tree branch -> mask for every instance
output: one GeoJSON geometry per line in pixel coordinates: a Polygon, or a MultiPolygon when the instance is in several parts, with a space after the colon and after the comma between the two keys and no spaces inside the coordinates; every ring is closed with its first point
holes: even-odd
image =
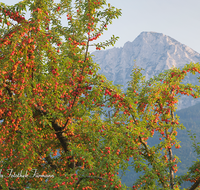
{"type": "Polygon", "coordinates": [[[200,182],[200,176],[199,179],[191,186],[189,190],[194,190],[199,186],[200,182]]]}

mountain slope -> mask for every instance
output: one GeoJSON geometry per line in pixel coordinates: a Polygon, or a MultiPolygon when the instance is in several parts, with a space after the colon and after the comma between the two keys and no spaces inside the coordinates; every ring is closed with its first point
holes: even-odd
{"type": "MultiPolygon", "coordinates": [[[[186,64],[193,62],[195,63],[200,62],[200,54],[196,52],[187,46],[179,42],[172,38],[161,33],[149,32],[143,32],[132,42],[126,42],[122,48],[113,48],[108,50],[96,51],[92,53],[94,62],[100,65],[101,70],[99,72],[105,75],[108,80],[113,81],[113,84],[118,84],[123,85],[124,90],[128,87],[127,82],[131,80],[130,74],[132,70],[135,63],[141,68],[146,69],[142,73],[146,78],[148,80],[154,76],[157,75],[165,70],[172,68],[173,66],[181,68],[186,64]]],[[[186,97],[182,95],[178,105],[178,110],[194,105],[200,101],[200,100],[194,100],[190,97],[186,97]]],[[[194,75],[189,74],[183,81],[184,84],[191,83],[195,85],[199,85],[198,81],[194,75]]]]}

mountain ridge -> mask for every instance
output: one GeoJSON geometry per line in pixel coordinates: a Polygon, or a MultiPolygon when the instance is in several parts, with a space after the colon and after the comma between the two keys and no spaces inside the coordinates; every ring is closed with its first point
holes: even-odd
{"type": "MultiPolygon", "coordinates": [[[[104,74],[108,80],[113,81],[114,84],[119,84],[123,86],[124,92],[128,86],[127,82],[131,80],[130,74],[136,62],[139,67],[145,70],[140,72],[144,75],[147,80],[175,66],[176,67],[181,68],[190,63],[191,62],[195,63],[200,62],[200,54],[183,44],[182,44],[173,38],[168,36],[161,33],[151,32],[141,32],[132,43],[129,41],[125,43],[123,47],[117,48],[107,49],[109,50],[96,51],[92,53],[93,57],[93,61],[100,65],[101,71],[100,69],[99,73],[104,74]]],[[[182,95],[178,105],[178,110],[192,106],[199,102],[199,100],[194,100],[190,97],[186,97],[182,95]]],[[[194,75],[188,74],[183,81],[184,84],[191,83],[195,85],[199,85],[198,81],[194,75]]]]}

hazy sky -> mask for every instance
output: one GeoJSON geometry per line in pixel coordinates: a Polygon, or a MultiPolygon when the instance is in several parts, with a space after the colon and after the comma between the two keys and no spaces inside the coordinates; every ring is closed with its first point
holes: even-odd
{"type": "MultiPolygon", "coordinates": [[[[132,41],[143,31],[150,31],[162,33],[169,36],[186,45],[190,47],[194,50],[200,53],[200,0],[107,0],[107,2],[116,7],[122,9],[122,16],[118,19],[113,21],[112,25],[108,25],[108,31],[105,31],[103,36],[100,38],[103,40],[107,40],[113,35],[121,37],[115,45],[115,47],[122,47],[128,41],[132,41]]],[[[20,1],[18,0],[1,0],[1,2],[11,5],[20,1]]],[[[59,2],[58,0],[54,2],[59,2]]]]}

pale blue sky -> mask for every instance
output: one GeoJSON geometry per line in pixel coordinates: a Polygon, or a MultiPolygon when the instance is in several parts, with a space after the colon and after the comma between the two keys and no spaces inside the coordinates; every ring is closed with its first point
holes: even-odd
{"type": "MultiPolygon", "coordinates": [[[[107,40],[113,35],[121,37],[115,45],[115,47],[122,47],[128,41],[132,41],[143,31],[152,31],[162,33],[169,36],[186,45],[190,47],[194,50],[200,53],[200,0],[107,0],[107,2],[116,7],[122,9],[122,16],[118,19],[113,21],[112,25],[108,25],[108,31],[105,31],[103,37],[102,35],[101,40],[107,40]]],[[[18,0],[1,0],[1,2],[11,5],[20,1],[18,0]]],[[[58,0],[54,2],[59,2],[58,0]]]]}

